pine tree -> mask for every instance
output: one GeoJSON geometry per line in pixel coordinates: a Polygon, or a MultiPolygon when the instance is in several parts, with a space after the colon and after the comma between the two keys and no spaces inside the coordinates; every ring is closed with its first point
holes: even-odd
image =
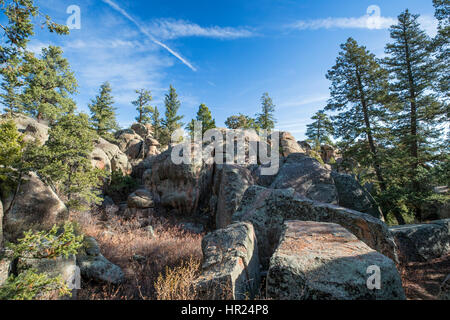
{"type": "Polygon", "coordinates": [[[42,119],[53,121],[58,119],[63,115],[74,111],[76,107],[74,101],[69,97],[76,92],[77,86],[77,82],[67,60],[62,57],[63,52],[61,48],[53,46],[42,49],[42,59],[38,59],[31,53],[26,55],[24,68],[26,69],[28,74],[25,80],[25,87],[22,99],[24,103],[26,112],[31,115],[36,117],[38,121],[42,119]]]}
{"type": "Polygon", "coordinates": [[[151,116],[151,122],[153,130],[153,135],[155,139],[159,141],[161,139],[162,135],[162,127],[160,115],[158,108],[155,106],[152,111],[151,116]]]}
{"type": "Polygon", "coordinates": [[[238,115],[234,115],[227,118],[225,122],[226,127],[230,129],[253,129],[258,130],[259,128],[258,123],[257,125],[256,120],[248,116],[247,116],[240,113],[238,115]]]}
{"type": "Polygon", "coordinates": [[[323,110],[319,110],[311,119],[315,121],[307,126],[307,130],[306,135],[309,139],[315,143],[315,147],[318,148],[323,144],[330,144],[331,142],[330,135],[331,137],[334,133],[333,125],[330,119],[323,110]]]}
{"type": "Polygon", "coordinates": [[[100,194],[99,187],[101,180],[100,178],[105,176],[105,172],[92,167],[89,156],[93,149],[96,134],[89,126],[89,119],[87,115],[82,113],[78,115],[72,113],[62,117],[49,129],[49,138],[47,142],[35,157],[35,163],[39,164],[37,167],[39,175],[51,186],[55,189],[60,196],[65,199],[66,204],[69,210],[85,209],[89,203],[98,203],[100,199],[98,195],[100,194]]]}
{"type": "Polygon", "coordinates": [[[262,111],[261,113],[257,115],[256,122],[259,128],[267,130],[270,132],[274,127],[275,125],[275,117],[274,119],[275,106],[272,100],[267,92],[261,96],[262,111]]]}
{"type": "MultiPolygon", "coordinates": [[[[27,45],[31,36],[34,35],[34,27],[33,18],[40,14],[39,9],[32,0],[0,0],[0,9],[6,18],[6,22],[2,22],[3,41],[0,45],[0,74],[3,79],[1,86],[2,90],[0,97],[5,107],[4,111],[10,113],[23,111],[20,96],[23,78],[26,74],[23,64],[24,57],[27,51],[27,45]]],[[[49,16],[45,16],[45,25],[50,32],[54,32],[58,34],[68,34],[69,30],[67,26],[60,25],[53,22],[49,16]]]]}
{"type": "Polygon", "coordinates": [[[433,4],[435,8],[435,18],[439,21],[438,28],[438,33],[434,40],[434,48],[437,54],[437,61],[439,64],[438,90],[440,91],[442,97],[447,104],[447,109],[450,96],[450,42],[450,0],[433,0],[433,4]]]}
{"type": "Polygon", "coordinates": [[[114,102],[111,92],[112,90],[109,82],[105,82],[105,83],[101,85],[99,95],[90,102],[92,103],[88,105],[91,113],[90,121],[92,126],[101,137],[110,138],[112,130],[118,129],[118,125],[116,121],[116,116],[115,112],[116,108],[113,106],[114,102]]]}
{"type": "Polygon", "coordinates": [[[330,89],[331,98],[325,110],[341,112],[336,116],[332,117],[335,128],[335,135],[343,141],[342,145],[346,146],[342,152],[352,157],[365,166],[373,168],[375,172],[378,184],[382,190],[386,190],[386,185],[381,166],[381,160],[376,139],[382,131],[381,124],[386,117],[386,109],[384,104],[387,100],[388,86],[388,76],[386,71],[381,68],[374,55],[369,52],[364,46],[359,46],[355,39],[349,38],[346,43],[341,45],[341,51],[332,69],[328,71],[327,77],[332,83],[330,89]],[[358,140],[363,140],[365,144],[357,143],[358,140]]]}
{"type": "Polygon", "coordinates": [[[385,51],[387,55],[384,62],[394,81],[391,87],[399,102],[393,114],[392,129],[395,146],[392,163],[399,163],[397,167],[393,168],[394,173],[401,177],[399,192],[403,194],[398,197],[406,198],[407,205],[419,220],[421,219],[421,205],[430,192],[429,185],[423,181],[428,180],[429,171],[427,168],[432,162],[435,157],[441,132],[438,125],[443,119],[444,110],[443,104],[438,101],[432,89],[437,77],[437,66],[434,62],[432,53],[430,52],[431,40],[420,27],[418,21],[418,15],[413,15],[407,10],[398,16],[398,23],[390,28],[392,43],[387,44],[385,51]]]}
{"type": "MultiPolygon", "coordinates": [[[[211,129],[216,128],[215,121],[212,117],[211,112],[208,107],[204,104],[201,104],[199,107],[196,118],[196,120],[201,122],[202,124],[202,136],[207,130],[211,129]]],[[[194,120],[193,118],[189,124],[188,124],[187,128],[193,135],[194,127],[194,120]]]]}
{"type": "Polygon", "coordinates": [[[136,105],[136,109],[138,112],[138,116],[135,118],[137,122],[141,124],[145,124],[151,122],[151,115],[153,111],[153,107],[148,104],[152,101],[152,99],[151,92],[148,90],[142,89],[134,91],[138,94],[138,96],[137,100],[133,101],[132,103],[135,107],[136,105]]]}
{"type": "Polygon", "coordinates": [[[165,114],[165,118],[162,122],[163,128],[161,140],[162,145],[168,145],[171,141],[171,137],[173,132],[179,128],[183,127],[183,123],[181,121],[184,117],[177,114],[179,110],[180,106],[180,101],[178,100],[178,96],[174,87],[171,84],[169,90],[165,97],[165,105],[166,109],[165,114]]]}

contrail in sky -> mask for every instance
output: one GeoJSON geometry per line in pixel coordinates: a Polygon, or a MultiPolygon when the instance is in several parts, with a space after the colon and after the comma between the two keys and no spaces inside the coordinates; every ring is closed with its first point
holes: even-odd
{"type": "Polygon", "coordinates": [[[197,72],[197,69],[188,61],[181,56],[176,52],[163,43],[154,38],[154,36],[152,35],[146,30],[132,17],[123,9],[118,5],[114,2],[110,0],[102,0],[102,1],[110,6],[115,10],[117,11],[134,24],[135,24],[137,28],[153,42],[166,50],[178,59],[184,64],[192,70],[197,72]]]}

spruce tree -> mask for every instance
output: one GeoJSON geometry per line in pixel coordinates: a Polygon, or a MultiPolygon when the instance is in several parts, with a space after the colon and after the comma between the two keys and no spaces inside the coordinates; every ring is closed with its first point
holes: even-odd
{"type": "Polygon", "coordinates": [[[162,122],[163,127],[162,138],[161,136],[162,141],[161,141],[163,145],[168,145],[171,141],[171,137],[173,132],[183,126],[182,120],[184,116],[177,115],[180,107],[180,101],[178,100],[178,96],[174,87],[171,84],[169,90],[165,97],[165,107],[166,109],[165,114],[165,118],[162,122]]]}
{"type": "Polygon", "coordinates": [[[348,155],[367,167],[374,168],[376,179],[381,190],[386,190],[386,184],[382,173],[381,160],[376,139],[382,131],[381,123],[386,117],[386,109],[384,105],[387,101],[388,85],[388,74],[379,64],[374,56],[363,46],[359,46],[355,39],[349,38],[346,43],[341,45],[342,50],[336,60],[336,64],[327,72],[327,77],[331,82],[330,92],[331,98],[325,110],[340,112],[332,118],[334,123],[336,137],[340,139],[344,148],[343,153],[348,155]],[[363,144],[355,143],[363,139],[363,144]]]}
{"type": "Polygon", "coordinates": [[[85,209],[90,204],[99,202],[101,178],[105,176],[105,172],[92,167],[89,157],[93,149],[96,134],[89,126],[89,119],[87,115],[82,113],[78,115],[72,113],[62,117],[49,129],[49,139],[39,152],[35,156],[39,175],[64,199],[69,210],[85,209]]]}
{"type": "Polygon", "coordinates": [[[151,92],[148,90],[142,89],[134,91],[138,94],[138,96],[137,100],[133,101],[132,103],[135,107],[136,105],[136,109],[138,112],[138,116],[135,118],[138,123],[142,124],[146,124],[151,122],[151,115],[153,111],[153,108],[149,104],[152,100],[151,92]]]}
{"type": "Polygon", "coordinates": [[[62,57],[62,49],[54,46],[42,49],[42,59],[37,58],[31,53],[26,55],[24,68],[28,71],[25,80],[25,87],[22,99],[24,103],[24,107],[27,113],[37,118],[38,122],[42,119],[53,121],[58,119],[63,115],[74,111],[76,107],[74,102],[70,96],[76,92],[77,86],[77,82],[67,60],[62,57]]]}
{"type": "Polygon", "coordinates": [[[417,219],[421,220],[421,207],[431,188],[425,181],[429,179],[429,166],[433,161],[438,150],[438,142],[442,133],[438,124],[444,120],[444,110],[443,105],[432,90],[438,76],[437,71],[438,64],[435,64],[432,53],[430,52],[431,40],[420,27],[418,21],[418,15],[413,15],[407,10],[398,16],[398,23],[390,28],[392,43],[387,44],[384,62],[393,79],[391,89],[399,101],[393,113],[392,130],[395,147],[392,151],[392,163],[397,163],[397,167],[392,167],[393,175],[397,176],[399,198],[406,199],[406,204],[410,211],[414,213],[417,219]]]}
{"type": "Polygon", "coordinates": [[[331,142],[330,135],[331,137],[334,133],[333,125],[330,119],[323,110],[320,110],[310,119],[314,120],[312,123],[307,125],[307,130],[306,135],[310,140],[314,142],[316,148],[319,148],[323,144],[330,144],[331,142]]]}
{"type": "Polygon", "coordinates": [[[106,82],[101,85],[99,95],[90,102],[92,103],[88,105],[91,113],[90,122],[92,126],[98,134],[102,137],[107,138],[111,138],[111,131],[118,129],[118,125],[116,121],[116,115],[115,110],[117,109],[113,106],[114,102],[111,92],[112,90],[109,82],[106,82]]]}
{"type": "MultiPolygon", "coordinates": [[[[215,121],[212,117],[211,112],[208,107],[204,104],[201,104],[199,107],[196,118],[196,120],[201,122],[202,124],[202,136],[207,130],[211,129],[216,128],[215,121]]],[[[187,128],[193,135],[194,127],[194,120],[193,118],[189,124],[188,124],[187,128]]]]}
{"type": "Polygon", "coordinates": [[[256,122],[259,128],[264,129],[270,132],[274,127],[275,125],[275,117],[274,119],[275,106],[272,100],[267,92],[262,95],[261,100],[262,109],[261,113],[257,115],[256,122]]]}
{"type": "Polygon", "coordinates": [[[152,111],[151,114],[151,122],[153,130],[153,135],[155,139],[159,141],[161,139],[162,133],[162,125],[159,111],[157,107],[155,106],[152,111]]]}
{"type": "Polygon", "coordinates": [[[450,0],[433,0],[433,4],[435,8],[435,18],[439,21],[438,28],[438,33],[434,40],[434,48],[437,54],[437,61],[439,64],[439,68],[438,89],[441,94],[441,96],[447,104],[447,109],[450,96],[450,42],[450,0]]]}

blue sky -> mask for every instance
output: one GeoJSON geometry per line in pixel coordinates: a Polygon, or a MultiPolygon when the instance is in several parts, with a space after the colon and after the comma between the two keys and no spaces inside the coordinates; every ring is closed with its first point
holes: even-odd
{"type": "Polygon", "coordinates": [[[312,115],[326,105],[329,84],[325,77],[326,72],[334,63],[341,43],[351,36],[378,56],[382,56],[389,37],[388,27],[393,23],[400,12],[407,8],[422,15],[421,22],[431,36],[435,31],[434,11],[431,0],[359,1],[301,0],[180,1],[56,0],[37,0],[42,12],[52,16],[58,23],[65,23],[69,15],[66,11],[71,4],[81,8],[81,30],[71,30],[71,35],[62,37],[38,30],[29,47],[35,51],[50,44],[61,46],[79,82],[79,92],[74,98],[80,110],[88,112],[87,104],[97,93],[101,82],[110,81],[115,98],[119,123],[125,128],[133,122],[135,111],[130,102],[135,98],[134,89],[143,88],[151,90],[154,98],[153,104],[163,111],[163,100],[170,83],[176,88],[181,100],[180,113],[185,116],[184,123],[194,117],[200,103],[206,103],[211,110],[218,126],[224,126],[225,119],[232,114],[242,113],[252,115],[259,112],[261,95],[268,91],[276,106],[277,128],[291,132],[298,139],[304,139],[304,133],[312,115]],[[377,10],[367,13],[369,6],[380,9],[380,16],[377,10]]]}

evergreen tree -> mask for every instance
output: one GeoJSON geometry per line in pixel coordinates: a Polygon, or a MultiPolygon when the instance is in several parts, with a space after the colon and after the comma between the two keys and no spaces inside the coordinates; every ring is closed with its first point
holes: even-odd
{"type": "Polygon", "coordinates": [[[394,80],[391,89],[399,101],[393,114],[392,129],[395,146],[392,150],[391,162],[399,164],[392,168],[393,174],[400,184],[399,191],[399,197],[405,199],[409,210],[415,213],[416,218],[421,219],[421,206],[431,190],[425,180],[429,180],[429,166],[435,160],[438,149],[438,142],[442,133],[438,125],[444,118],[444,111],[443,104],[438,101],[433,91],[433,84],[437,78],[437,66],[433,60],[433,56],[430,50],[431,40],[420,27],[418,21],[418,15],[413,15],[407,10],[398,16],[398,23],[390,28],[392,42],[385,47],[387,56],[384,61],[387,68],[394,80]]]}
{"type": "Polygon", "coordinates": [[[307,126],[307,130],[306,135],[309,139],[315,143],[315,147],[318,148],[323,144],[330,144],[331,142],[330,135],[331,137],[334,133],[333,125],[330,119],[323,110],[319,110],[311,119],[315,121],[307,126]]]}
{"type": "MultiPolygon", "coordinates": [[[[31,36],[34,35],[34,27],[33,18],[40,14],[39,9],[32,0],[0,0],[0,9],[6,18],[6,23],[2,22],[3,41],[0,45],[0,74],[3,79],[1,86],[3,92],[0,97],[5,107],[5,111],[9,113],[23,111],[20,101],[20,90],[23,84],[23,78],[26,74],[23,64],[24,57],[27,51],[27,45],[31,36]]],[[[50,32],[54,32],[58,34],[68,34],[69,30],[67,26],[60,25],[53,22],[49,16],[45,16],[45,25],[50,32]]]]}
{"type": "Polygon", "coordinates": [[[36,117],[38,121],[42,119],[53,121],[59,118],[63,115],[74,111],[76,107],[74,102],[69,96],[75,93],[77,88],[77,82],[67,60],[62,57],[62,49],[54,46],[42,49],[42,59],[38,59],[32,54],[27,54],[25,58],[25,68],[28,74],[25,80],[25,87],[22,99],[24,103],[26,112],[36,117]]]}
{"type": "Polygon", "coordinates": [[[225,122],[226,127],[230,129],[254,129],[256,130],[260,128],[254,119],[248,116],[247,116],[240,113],[239,115],[234,115],[227,118],[225,122]]]}
{"type": "Polygon", "coordinates": [[[35,163],[39,164],[37,168],[40,175],[49,185],[53,187],[60,196],[65,199],[66,204],[69,210],[74,209],[84,209],[88,203],[97,203],[101,200],[98,195],[100,194],[99,186],[102,183],[100,178],[105,176],[105,172],[92,167],[89,157],[93,149],[96,134],[89,126],[89,117],[85,114],[81,114],[77,115],[72,113],[62,117],[49,129],[49,138],[47,142],[35,156],[35,163]]]}
{"type": "Polygon", "coordinates": [[[439,64],[438,90],[440,91],[442,97],[447,104],[447,109],[450,96],[450,87],[449,89],[450,81],[450,32],[450,0],[433,0],[433,4],[435,8],[435,17],[439,22],[438,29],[438,33],[434,41],[434,47],[437,53],[437,60],[439,64]]]}
{"type": "MultiPolygon", "coordinates": [[[[216,128],[215,121],[212,117],[211,112],[208,107],[204,104],[201,104],[199,107],[196,118],[196,120],[201,122],[202,124],[202,136],[207,130],[211,129],[216,128]]],[[[193,118],[189,124],[188,124],[187,128],[193,135],[194,127],[194,120],[193,118]]]]}
{"type": "Polygon", "coordinates": [[[152,100],[151,92],[148,90],[142,89],[134,91],[138,94],[138,96],[137,100],[133,101],[132,103],[135,107],[136,105],[136,109],[138,112],[138,116],[135,118],[137,122],[141,124],[145,124],[151,122],[151,115],[153,111],[153,109],[149,104],[152,100]]]}
{"type": "Polygon", "coordinates": [[[261,96],[262,111],[261,113],[257,115],[256,122],[259,128],[267,130],[270,132],[273,129],[275,125],[275,117],[274,119],[275,106],[272,100],[267,92],[261,96]]]}
{"type": "Polygon", "coordinates": [[[160,115],[158,108],[155,106],[152,111],[151,114],[151,122],[153,130],[153,135],[155,139],[159,141],[161,139],[162,133],[162,127],[160,115]]]}
{"type": "Polygon", "coordinates": [[[169,90],[165,97],[165,105],[166,109],[165,114],[165,118],[162,122],[163,127],[161,141],[162,145],[168,145],[171,141],[171,137],[173,132],[183,126],[183,124],[181,121],[184,117],[177,114],[179,110],[180,106],[180,101],[178,100],[178,96],[174,87],[171,84],[169,90]]]}
{"type": "Polygon", "coordinates": [[[114,102],[111,92],[112,90],[109,82],[105,82],[105,83],[101,85],[99,95],[90,102],[92,103],[88,105],[91,113],[90,121],[92,126],[101,137],[110,138],[112,130],[116,130],[119,127],[116,121],[116,116],[115,112],[116,108],[113,106],[114,102]]]}
{"type": "Polygon", "coordinates": [[[388,74],[379,64],[374,56],[363,46],[359,46],[355,39],[349,38],[346,43],[341,45],[341,50],[335,64],[327,73],[327,77],[332,83],[330,89],[331,98],[325,110],[341,112],[336,116],[332,117],[334,124],[336,137],[340,138],[344,147],[343,153],[355,159],[361,164],[374,169],[378,184],[382,190],[386,190],[386,185],[381,166],[381,160],[376,139],[382,132],[381,122],[386,119],[386,109],[384,105],[387,101],[388,94],[388,74]],[[364,144],[356,143],[363,139],[364,144]]]}

